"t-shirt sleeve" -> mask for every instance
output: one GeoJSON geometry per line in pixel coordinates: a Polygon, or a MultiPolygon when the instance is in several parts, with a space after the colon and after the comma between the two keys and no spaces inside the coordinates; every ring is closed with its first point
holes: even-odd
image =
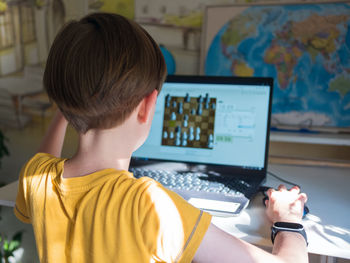
{"type": "Polygon", "coordinates": [[[39,178],[41,176],[41,172],[51,160],[56,157],[49,154],[43,153],[38,153],[33,157],[22,167],[19,178],[18,189],[14,211],[14,213],[18,219],[25,223],[31,223],[31,211],[30,207],[31,201],[30,197],[34,194],[32,192],[33,187],[33,183],[41,182],[39,178]],[[35,179],[33,179],[35,174],[35,179]]]}
{"type": "Polygon", "coordinates": [[[27,206],[27,195],[28,191],[26,179],[24,175],[26,170],[26,164],[21,170],[19,179],[17,197],[16,196],[16,201],[14,209],[14,213],[18,219],[25,223],[31,223],[31,221],[27,206]]]}
{"type": "Polygon", "coordinates": [[[211,222],[211,217],[208,213],[204,212],[199,209],[194,207],[181,197],[175,193],[166,189],[154,181],[144,192],[142,199],[142,209],[140,213],[142,225],[141,225],[143,238],[147,248],[149,249],[154,261],[175,262],[191,262],[211,222]]]}

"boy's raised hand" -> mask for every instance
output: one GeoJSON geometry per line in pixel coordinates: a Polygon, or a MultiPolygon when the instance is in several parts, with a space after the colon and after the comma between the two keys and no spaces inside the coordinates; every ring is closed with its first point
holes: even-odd
{"type": "Polygon", "coordinates": [[[48,153],[53,155],[57,157],[60,157],[64,141],[66,130],[68,123],[64,116],[63,115],[60,111],[61,110],[57,110],[45,135],[38,149],[38,152],[48,153]]]}

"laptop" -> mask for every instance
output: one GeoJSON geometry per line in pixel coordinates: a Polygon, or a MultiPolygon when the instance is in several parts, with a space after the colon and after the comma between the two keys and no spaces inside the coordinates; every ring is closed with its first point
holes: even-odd
{"type": "Polygon", "coordinates": [[[149,136],[143,145],[133,153],[130,169],[136,177],[145,176],[153,177],[157,173],[169,174],[174,173],[170,179],[165,179],[164,175],[154,178],[175,191],[193,205],[212,214],[226,216],[239,215],[248,204],[250,199],[255,195],[266,177],[268,154],[273,78],[249,77],[196,76],[186,76],[170,75],[166,80],[158,97],[154,116],[149,136]],[[195,189],[189,188],[184,180],[190,177],[191,182],[201,183],[205,182],[205,186],[199,186],[195,189]],[[181,181],[179,186],[172,188],[169,182],[181,181]],[[192,180],[191,176],[197,177],[192,180]]]}

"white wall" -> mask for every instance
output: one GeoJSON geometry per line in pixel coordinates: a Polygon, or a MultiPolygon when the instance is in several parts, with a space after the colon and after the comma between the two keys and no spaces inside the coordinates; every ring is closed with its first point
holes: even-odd
{"type": "Polygon", "coordinates": [[[0,53],[0,69],[1,69],[0,73],[1,75],[5,75],[9,74],[18,70],[18,68],[16,64],[16,59],[14,49],[9,49],[8,51],[4,51],[0,53]]]}
{"type": "Polygon", "coordinates": [[[72,19],[79,19],[88,13],[88,0],[73,0],[75,1],[69,0],[63,0],[64,6],[65,4],[66,16],[66,21],[68,21],[72,19]]]}
{"type": "MultiPolygon", "coordinates": [[[[56,0],[51,0],[49,5],[40,9],[35,8],[35,20],[36,32],[37,40],[36,47],[32,46],[25,47],[26,61],[30,64],[43,63],[46,61],[50,47],[59,29],[59,25],[55,25],[53,22],[55,9],[54,11],[53,2],[56,0]]],[[[65,22],[74,19],[79,19],[83,16],[88,12],[88,0],[61,0],[64,6],[65,22]]]]}
{"type": "Polygon", "coordinates": [[[36,9],[35,12],[35,22],[37,41],[38,56],[38,60],[39,62],[43,62],[46,60],[48,52],[48,48],[49,46],[47,42],[48,42],[46,36],[46,29],[45,25],[47,24],[45,14],[46,10],[44,9],[36,9]]]}
{"type": "Polygon", "coordinates": [[[24,45],[23,50],[24,48],[24,64],[27,65],[36,65],[39,63],[39,59],[38,48],[37,42],[34,42],[24,45]]]}

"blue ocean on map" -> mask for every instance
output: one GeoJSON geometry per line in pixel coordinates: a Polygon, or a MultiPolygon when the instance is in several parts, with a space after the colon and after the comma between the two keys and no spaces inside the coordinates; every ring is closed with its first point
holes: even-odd
{"type": "Polygon", "coordinates": [[[272,115],[272,126],[285,125],[305,127],[337,127],[350,128],[350,5],[345,3],[333,3],[331,4],[305,4],[257,6],[251,6],[229,20],[216,34],[207,52],[204,70],[206,75],[240,76],[274,77],[274,87],[272,115]]]}

